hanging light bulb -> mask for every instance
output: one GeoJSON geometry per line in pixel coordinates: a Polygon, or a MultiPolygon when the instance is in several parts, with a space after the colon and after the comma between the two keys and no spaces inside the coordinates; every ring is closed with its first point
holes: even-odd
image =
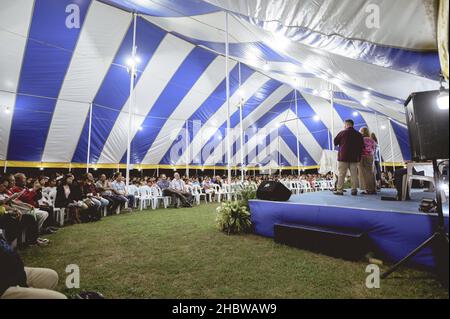
{"type": "Polygon", "coordinates": [[[317,121],[315,122],[320,121],[320,117],[318,115],[314,115],[313,117],[314,121],[317,121]]]}
{"type": "Polygon", "coordinates": [[[4,113],[6,114],[10,114],[11,112],[10,108],[8,107],[10,106],[5,106],[4,113]]]}
{"type": "Polygon", "coordinates": [[[360,114],[356,111],[355,111],[352,113],[354,117],[356,117],[360,114]]]}
{"type": "Polygon", "coordinates": [[[265,71],[269,71],[270,70],[270,66],[268,62],[266,60],[266,62],[263,67],[263,68],[265,71]]]}

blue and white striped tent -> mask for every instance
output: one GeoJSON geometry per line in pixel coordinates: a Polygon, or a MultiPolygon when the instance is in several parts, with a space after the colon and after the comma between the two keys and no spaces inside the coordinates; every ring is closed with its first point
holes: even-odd
{"type": "Polygon", "coordinates": [[[296,1],[206,0],[0,0],[0,162],[8,166],[83,167],[87,162],[95,166],[114,167],[126,161],[130,98],[130,76],[126,62],[132,54],[134,16],[136,16],[136,43],[138,60],[131,115],[131,163],[141,167],[224,166],[228,156],[227,139],[231,139],[230,156],[232,165],[259,163],[290,167],[309,167],[318,165],[323,149],[329,149],[332,134],[340,131],[344,119],[353,117],[358,127],[367,126],[379,136],[384,161],[400,163],[410,158],[403,103],[411,92],[438,89],[440,66],[436,37],[438,1],[406,0],[387,1],[341,0],[296,1]],[[225,47],[227,15],[228,19],[231,132],[227,132],[226,70],[225,47]],[[241,147],[240,128],[246,133],[241,147]],[[377,14],[383,22],[377,25],[377,14]]]}

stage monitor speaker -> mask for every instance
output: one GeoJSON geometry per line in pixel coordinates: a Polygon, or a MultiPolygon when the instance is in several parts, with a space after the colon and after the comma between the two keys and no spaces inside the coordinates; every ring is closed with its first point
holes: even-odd
{"type": "Polygon", "coordinates": [[[405,104],[406,108],[406,117],[408,128],[412,159],[416,161],[420,161],[438,159],[449,159],[449,111],[440,109],[437,104],[437,98],[440,91],[415,92],[409,96],[405,104]]]}
{"type": "Polygon", "coordinates": [[[276,201],[287,201],[291,198],[292,193],[286,186],[279,182],[271,181],[262,182],[257,191],[257,198],[261,200],[276,201]]]}

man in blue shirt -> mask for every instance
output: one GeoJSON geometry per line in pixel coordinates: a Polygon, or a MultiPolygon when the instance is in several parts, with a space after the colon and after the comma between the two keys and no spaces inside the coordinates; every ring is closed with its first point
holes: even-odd
{"type": "Polygon", "coordinates": [[[124,179],[121,173],[120,172],[116,172],[113,177],[114,181],[111,184],[112,189],[113,191],[116,195],[126,199],[127,200],[129,205],[128,204],[129,209],[134,207],[135,200],[135,196],[133,194],[129,194],[126,188],[126,183],[125,185],[124,179]]]}

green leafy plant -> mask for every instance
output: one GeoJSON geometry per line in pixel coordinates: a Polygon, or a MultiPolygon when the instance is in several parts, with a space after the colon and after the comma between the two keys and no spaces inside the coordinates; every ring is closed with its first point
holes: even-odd
{"type": "Polygon", "coordinates": [[[256,199],[256,188],[249,186],[247,186],[243,188],[239,193],[241,199],[240,202],[242,206],[245,206],[250,212],[249,201],[250,200],[256,199]]]}
{"type": "Polygon", "coordinates": [[[245,233],[251,231],[252,227],[251,216],[249,211],[246,206],[240,202],[234,201],[236,202],[228,202],[224,203],[219,207],[217,209],[216,223],[218,228],[229,235],[232,234],[236,234],[245,233]]]}

